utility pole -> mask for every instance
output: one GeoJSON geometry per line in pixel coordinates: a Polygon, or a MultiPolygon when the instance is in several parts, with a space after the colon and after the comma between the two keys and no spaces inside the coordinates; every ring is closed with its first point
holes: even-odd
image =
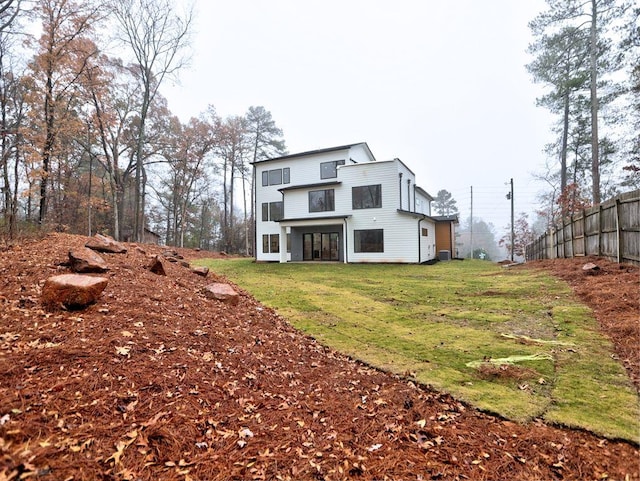
{"type": "Polygon", "coordinates": [[[471,247],[470,258],[473,259],[473,188],[471,185],[470,189],[471,199],[471,205],[470,212],[471,210],[470,219],[470,245],[471,247]]]}
{"type": "Polygon", "coordinates": [[[514,262],[514,243],[515,239],[514,218],[514,188],[513,177],[510,180],[510,192],[506,196],[507,199],[510,200],[511,208],[511,250],[510,248],[511,254],[511,262],[514,262]]]}

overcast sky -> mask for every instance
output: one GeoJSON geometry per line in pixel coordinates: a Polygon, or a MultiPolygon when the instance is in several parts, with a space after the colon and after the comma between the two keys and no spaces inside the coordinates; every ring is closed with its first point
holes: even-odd
{"type": "Polygon", "coordinates": [[[542,170],[545,164],[544,145],[551,140],[552,119],[545,110],[534,105],[542,87],[533,84],[524,66],[531,60],[525,50],[532,39],[527,23],[545,8],[545,0],[393,0],[305,0],[195,0],[196,20],[191,67],[180,74],[180,84],[166,84],[161,91],[168,99],[170,109],[184,121],[213,105],[222,117],[245,114],[249,106],[265,106],[283,132],[290,153],[366,141],[378,161],[399,157],[416,175],[418,184],[434,196],[440,188],[450,191],[458,203],[462,220],[469,217],[471,194],[474,190],[474,216],[493,223],[500,237],[509,222],[510,204],[505,196],[510,178],[515,180],[515,213],[536,211],[535,194],[544,187],[534,181],[531,174],[542,170]]]}

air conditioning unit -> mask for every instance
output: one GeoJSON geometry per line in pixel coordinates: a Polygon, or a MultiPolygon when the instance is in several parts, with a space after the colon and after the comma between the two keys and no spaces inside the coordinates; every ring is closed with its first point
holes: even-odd
{"type": "Polygon", "coordinates": [[[451,260],[451,254],[449,250],[440,250],[439,253],[439,260],[442,261],[447,261],[451,260]]]}

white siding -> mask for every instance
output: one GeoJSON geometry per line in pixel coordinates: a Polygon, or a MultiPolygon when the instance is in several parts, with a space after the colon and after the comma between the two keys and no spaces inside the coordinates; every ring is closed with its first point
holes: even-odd
{"type": "MultiPolygon", "coordinates": [[[[271,162],[260,163],[255,165],[255,186],[256,192],[255,196],[256,238],[256,259],[264,261],[279,261],[280,258],[279,253],[263,253],[263,235],[281,234],[279,223],[272,221],[262,222],[262,204],[265,203],[283,201],[283,195],[278,189],[292,184],[285,184],[262,186],[262,172],[275,169],[290,168],[290,181],[293,182],[294,177],[293,166],[289,163],[285,161],[275,161],[271,162]]],[[[283,240],[281,235],[280,242],[286,242],[286,238],[283,240]]]]}
{"type": "MultiPolygon", "coordinates": [[[[284,197],[280,189],[301,185],[330,182],[336,181],[337,178],[321,179],[320,165],[324,162],[345,160],[345,164],[350,164],[350,159],[360,162],[369,162],[374,160],[365,146],[358,144],[351,148],[301,156],[297,156],[261,162],[254,165],[255,170],[256,236],[256,259],[263,261],[280,261],[279,253],[263,253],[262,236],[266,234],[281,234],[280,225],[276,222],[270,221],[262,222],[262,203],[282,201],[284,197]],[[286,167],[290,168],[290,184],[262,186],[262,172],[286,167]]],[[[284,206],[284,218],[323,217],[335,215],[335,212],[308,213],[308,190],[319,190],[323,187],[313,189],[287,191],[284,206]]],[[[280,243],[286,242],[281,236],[280,243]]],[[[289,254],[286,259],[291,259],[289,254]]]]}
{"type": "MultiPolygon", "coordinates": [[[[365,144],[359,144],[347,149],[272,160],[255,164],[256,178],[256,260],[279,261],[290,260],[290,254],[281,258],[279,253],[262,253],[262,235],[267,234],[281,234],[280,246],[287,246],[279,222],[262,222],[262,203],[284,200],[284,219],[308,219],[345,216],[346,234],[340,244],[346,243],[346,262],[386,262],[409,263],[423,262],[435,258],[435,226],[433,221],[424,217],[429,214],[429,200],[415,189],[415,174],[399,160],[375,161],[365,144]],[[384,252],[354,253],[354,230],[382,229],[384,238],[384,252]],[[353,209],[352,196],[352,186],[381,185],[381,196],[382,204],[380,208],[353,209]],[[335,211],[309,212],[309,190],[334,189],[335,211]],[[290,183],[272,186],[262,186],[262,171],[290,167],[290,183]],[[321,162],[345,160],[345,165],[337,167],[337,178],[322,179],[320,169],[321,162]],[[422,236],[422,228],[427,228],[428,236],[422,236]]],[[[337,219],[335,224],[342,224],[343,220],[337,219]]]]}
{"type": "MultiPolygon", "coordinates": [[[[336,210],[342,213],[348,213],[352,216],[347,220],[348,230],[347,234],[348,262],[385,262],[414,263],[418,262],[418,240],[419,236],[418,219],[408,215],[397,213],[400,206],[399,174],[402,170],[402,163],[396,160],[346,166],[339,169],[339,178],[343,183],[341,187],[341,194],[339,202],[336,191],[336,210]],[[382,194],[382,208],[352,209],[351,187],[381,184],[382,194]],[[368,230],[370,229],[382,229],[384,238],[384,252],[376,253],[354,253],[354,230],[368,230]]],[[[406,207],[406,197],[404,201],[406,207]]]]}
{"type": "Polygon", "coordinates": [[[424,262],[436,258],[435,229],[435,222],[430,219],[423,219],[420,224],[421,229],[420,244],[420,262],[424,262]],[[427,236],[422,236],[422,229],[426,229],[427,236]]]}
{"type": "Polygon", "coordinates": [[[427,215],[431,216],[431,207],[430,200],[420,192],[415,192],[416,201],[415,205],[416,205],[415,211],[427,215]]]}

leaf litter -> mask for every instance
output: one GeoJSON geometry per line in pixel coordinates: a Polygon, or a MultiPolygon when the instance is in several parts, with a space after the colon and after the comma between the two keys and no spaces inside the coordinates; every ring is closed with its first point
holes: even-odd
{"type": "MultiPolygon", "coordinates": [[[[211,273],[205,280],[178,264],[166,264],[167,276],[158,276],[147,270],[148,256],[162,254],[159,246],[131,247],[127,254],[104,254],[110,266],[109,283],[100,300],[78,315],[67,312],[46,313],[38,303],[40,286],[47,277],[59,272],[69,249],[83,246],[87,237],[53,233],[42,239],[10,247],[0,254],[0,479],[121,479],[134,480],[321,479],[638,479],[638,448],[630,443],[603,439],[589,433],[545,425],[537,421],[524,426],[480,412],[448,396],[404,378],[375,370],[325,347],[295,330],[282,318],[237,287],[241,302],[231,307],[199,294],[206,283],[228,281],[211,273]]],[[[179,249],[188,260],[217,254],[179,249]]]]}

